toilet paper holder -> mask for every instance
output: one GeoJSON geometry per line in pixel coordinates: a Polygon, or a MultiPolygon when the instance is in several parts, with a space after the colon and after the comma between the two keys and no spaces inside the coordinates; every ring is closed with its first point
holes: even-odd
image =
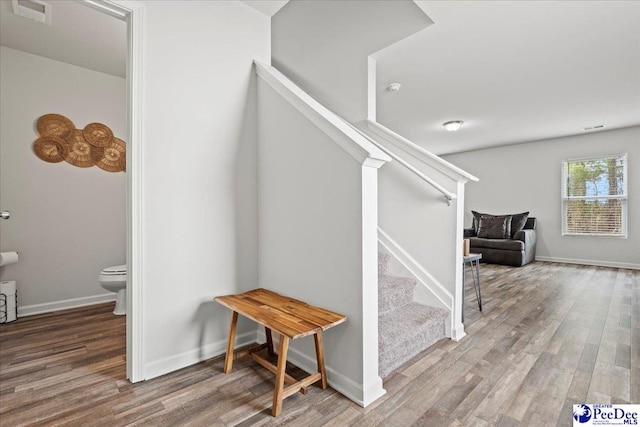
{"type": "Polygon", "coordinates": [[[15,251],[11,251],[9,252],[0,252],[0,267],[3,267],[8,265],[15,264],[19,261],[19,252],[15,251]]]}

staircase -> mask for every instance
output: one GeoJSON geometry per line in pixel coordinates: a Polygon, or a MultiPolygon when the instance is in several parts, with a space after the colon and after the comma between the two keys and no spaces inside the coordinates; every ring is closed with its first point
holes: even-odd
{"type": "Polygon", "coordinates": [[[416,283],[415,279],[388,275],[388,266],[390,255],[383,253],[379,253],[378,264],[379,285],[378,294],[378,319],[379,339],[378,343],[379,373],[380,377],[384,378],[413,357],[445,337],[445,321],[448,317],[448,311],[413,302],[413,294],[416,283]]]}

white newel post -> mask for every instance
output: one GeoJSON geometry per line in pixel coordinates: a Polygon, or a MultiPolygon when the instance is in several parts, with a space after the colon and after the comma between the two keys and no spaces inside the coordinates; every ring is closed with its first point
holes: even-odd
{"type": "Polygon", "coordinates": [[[363,336],[363,388],[362,405],[366,406],[385,394],[381,377],[378,374],[378,270],[377,266],[378,248],[378,168],[387,162],[369,157],[362,163],[362,242],[363,270],[362,274],[363,282],[362,290],[363,336]]]}
{"type": "Polygon", "coordinates": [[[462,308],[464,303],[463,298],[463,284],[462,280],[463,270],[463,250],[464,228],[464,200],[465,182],[458,180],[456,186],[456,190],[457,198],[453,204],[456,210],[455,255],[456,262],[455,273],[455,281],[454,306],[453,317],[451,327],[451,339],[457,341],[461,339],[466,335],[462,321],[462,308]]]}

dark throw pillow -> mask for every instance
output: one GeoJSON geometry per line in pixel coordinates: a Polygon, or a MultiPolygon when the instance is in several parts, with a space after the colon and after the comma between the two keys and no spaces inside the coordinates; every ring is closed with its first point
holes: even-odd
{"type": "Polygon", "coordinates": [[[472,210],[473,219],[472,223],[472,227],[476,235],[478,234],[479,225],[479,221],[482,216],[488,215],[492,215],[493,214],[481,213],[472,210]]]}
{"type": "Polygon", "coordinates": [[[484,215],[479,218],[478,232],[477,234],[479,238],[500,239],[506,239],[511,237],[511,225],[512,219],[511,215],[498,216],[484,215]]]}
{"type": "MultiPolygon", "coordinates": [[[[518,214],[511,214],[512,219],[511,224],[511,229],[510,234],[507,238],[513,238],[516,232],[522,230],[526,224],[528,218],[529,212],[525,212],[518,214]]],[[[478,235],[479,229],[479,221],[482,216],[487,216],[504,217],[508,215],[497,215],[485,213],[480,213],[472,210],[473,218],[472,227],[476,235],[478,235]]]]}
{"type": "Polygon", "coordinates": [[[526,223],[528,218],[529,212],[523,212],[525,213],[516,214],[512,214],[511,231],[511,236],[509,237],[513,238],[516,232],[522,230],[524,227],[526,223]]]}

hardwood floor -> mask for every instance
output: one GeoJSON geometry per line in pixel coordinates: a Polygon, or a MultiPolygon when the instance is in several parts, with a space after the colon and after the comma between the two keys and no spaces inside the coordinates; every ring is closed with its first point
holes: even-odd
{"type": "MultiPolygon", "coordinates": [[[[273,419],[270,414],[274,376],[247,357],[236,361],[231,375],[222,374],[224,358],[219,357],[152,380],[131,385],[125,378],[125,317],[112,315],[112,303],[30,317],[0,326],[0,426],[49,425],[107,426],[145,425],[152,426],[270,426],[274,425],[307,426],[462,426],[571,425],[571,405],[575,403],[640,403],[640,271],[537,262],[521,268],[481,265],[483,313],[479,312],[470,282],[466,294],[466,337],[457,343],[446,339],[410,361],[384,381],[387,394],[364,410],[333,390],[310,387],[306,395],[294,395],[285,401],[282,416],[273,419]]],[[[305,374],[291,366],[292,375],[299,378],[305,374]]]]}

